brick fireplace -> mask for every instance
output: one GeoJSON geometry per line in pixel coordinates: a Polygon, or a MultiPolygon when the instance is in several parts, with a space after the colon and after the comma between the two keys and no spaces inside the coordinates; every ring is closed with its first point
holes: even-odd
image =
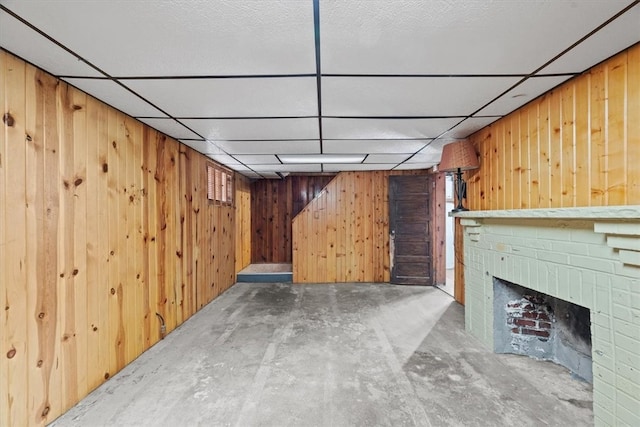
{"type": "MultiPolygon", "coordinates": [[[[465,324],[468,331],[494,350],[498,335],[495,331],[494,300],[494,280],[499,279],[586,308],[590,311],[591,351],[593,381],[594,415],[596,425],[640,425],[640,206],[613,207],[513,210],[464,212],[456,214],[464,228],[465,290],[465,324]]],[[[544,318],[532,323],[521,321],[517,327],[526,334],[544,334],[544,318]]]]}

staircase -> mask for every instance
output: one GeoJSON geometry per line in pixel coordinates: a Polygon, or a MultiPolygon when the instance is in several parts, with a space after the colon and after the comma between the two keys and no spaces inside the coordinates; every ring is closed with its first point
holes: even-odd
{"type": "Polygon", "coordinates": [[[292,283],[292,263],[261,263],[259,264],[252,264],[240,271],[237,275],[237,282],[270,283],[292,283]]]}

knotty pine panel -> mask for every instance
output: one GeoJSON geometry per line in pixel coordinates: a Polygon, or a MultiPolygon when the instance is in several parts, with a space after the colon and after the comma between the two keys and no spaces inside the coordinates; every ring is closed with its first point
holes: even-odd
{"type": "Polygon", "coordinates": [[[251,227],[252,231],[251,242],[252,251],[251,262],[256,263],[287,263],[292,261],[291,221],[307,204],[317,196],[333,177],[323,175],[303,176],[293,175],[281,180],[274,179],[254,181],[251,185],[251,227]]]}
{"type": "MultiPolygon", "coordinates": [[[[160,339],[160,314],[164,318],[168,333],[235,282],[235,208],[214,203],[206,199],[206,165],[209,159],[7,53],[0,50],[0,102],[3,120],[0,136],[0,303],[4,310],[0,320],[0,425],[46,425],[160,339]]],[[[247,180],[235,179],[243,184],[246,211],[247,180]]]]}
{"type": "Polygon", "coordinates": [[[294,218],[292,226],[293,240],[293,280],[297,283],[383,282],[388,282],[390,278],[389,239],[388,178],[393,175],[421,174],[425,171],[373,171],[369,172],[341,172],[294,218]]]}
{"type": "Polygon", "coordinates": [[[567,82],[471,136],[480,157],[480,168],[466,173],[468,181],[468,204],[471,209],[480,210],[596,206],[640,204],[640,45],[636,45],[567,82]]]}
{"type": "Polygon", "coordinates": [[[235,174],[235,198],[234,203],[235,207],[236,229],[235,235],[236,239],[235,246],[236,250],[235,257],[236,272],[240,271],[251,263],[251,240],[252,236],[251,231],[251,187],[249,179],[239,174],[235,174]]]}

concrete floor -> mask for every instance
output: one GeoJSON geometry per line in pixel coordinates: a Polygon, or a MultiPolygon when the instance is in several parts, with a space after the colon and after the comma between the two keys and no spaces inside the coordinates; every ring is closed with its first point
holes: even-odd
{"type": "Polygon", "coordinates": [[[52,426],[379,426],[579,426],[592,424],[591,386],[573,379],[563,367],[519,356],[491,354],[463,329],[463,308],[439,289],[375,284],[307,285],[238,283],[56,421],[52,426]]]}

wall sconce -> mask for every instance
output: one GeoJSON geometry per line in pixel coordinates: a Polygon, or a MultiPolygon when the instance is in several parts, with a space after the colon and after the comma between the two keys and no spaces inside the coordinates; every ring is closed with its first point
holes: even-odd
{"type": "Polygon", "coordinates": [[[470,141],[466,140],[462,140],[450,144],[444,145],[441,160],[437,170],[444,172],[454,172],[456,177],[455,188],[455,192],[458,204],[456,208],[451,211],[454,212],[467,211],[468,209],[463,206],[462,199],[466,199],[466,183],[462,177],[462,171],[477,169],[479,166],[478,158],[474,148],[470,141]]]}

